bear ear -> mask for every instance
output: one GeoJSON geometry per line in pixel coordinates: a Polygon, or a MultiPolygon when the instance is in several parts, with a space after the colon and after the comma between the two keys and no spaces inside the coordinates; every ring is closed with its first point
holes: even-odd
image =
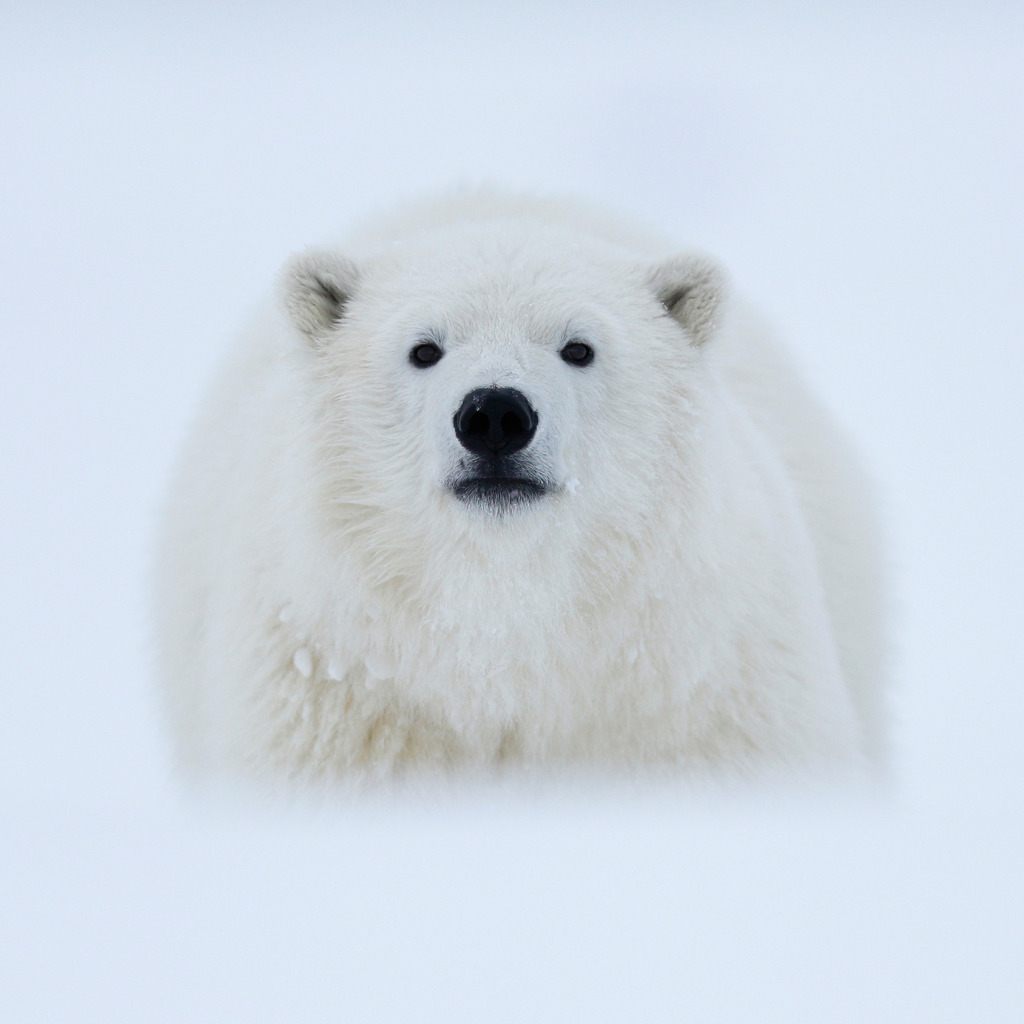
{"type": "Polygon", "coordinates": [[[342,318],[345,309],[358,283],[360,274],[355,264],[334,252],[323,248],[304,252],[292,258],[282,271],[279,288],[283,304],[292,321],[311,341],[320,342],[342,318]]]}
{"type": "Polygon", "coordinates": [[[696,345],[703,345],[715,334],[726,289],[725,274],[712,259],[699,254],[683,254],[668,258],[648,271],[647,282],[669,315],[685,329],[696,345]]]}

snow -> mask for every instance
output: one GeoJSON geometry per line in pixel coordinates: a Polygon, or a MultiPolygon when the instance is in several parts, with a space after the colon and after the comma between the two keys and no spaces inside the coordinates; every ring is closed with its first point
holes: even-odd
{"type": "Polygon", "coordinates": [[[293,658],[293,662],[296,668],[304,678],[309,678],[312,672],[313,663],[311,654],[308,649],[304,647],[300,647],[296,651],[293,658]]]}
{"type": "Polygon", "coordinates": [[[369,674],[366,686],[371,687],[374,680],[388,680],[394,675],[394,665],[388,656],[380,652],[372,652],[363,659],[369,674]]]}
{"type": "Polygon", "coordinates": [[[1000,4],[802,5],[661,4],[357,9],[323,3],[211,5],[4,6],[0,19],[0,332],[6,364],[0,379],[0,619],[6,627],[0,650],[0,1019],[22,1022],[415,1020],[1014,1021],[1024,1003],[1024,744],[1021,409],[1024,362],[1019,294],[1024,252],[1024,13],[1000,4]],[[879,796],[713,793],[666,784],[546,783],[272,805],[189,791],[175,780],[149,673],[146,573],[159,497],[193,405],[227,340],[266,293],[283,258],[374,209],[461,178],[584,195],[615,206],[717,256],[797,351],[809,377],[855,438],[881,485],[894,563],[895,782],[879,796]]]}

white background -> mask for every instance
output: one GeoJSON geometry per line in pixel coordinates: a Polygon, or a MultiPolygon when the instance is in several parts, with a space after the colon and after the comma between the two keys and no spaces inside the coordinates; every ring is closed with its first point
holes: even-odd
{"type": "Polygon", "coordinates": [[[0,1019],[7,1021],[1014,1021],[1024,1019],[1024,710],[1021,390],[1024,385],[1024,20],[1014,6],[725,4],[381,7],[339,4],[96,4],[5,4],[0,12],[0,345],[0,1019]],[[174,452],[213,363],[291,251],[328,238],[368,211],[455,181],[481,181],[595,198],[715,253],[796,349],[808,375],[858,441],[882,491],[892,558],[896,760],[892,793],[878,800],[695,797],[672,787],[500,790],[284,810],[189,799],[175,783],[148,667],[146,574],[158,502],[174,452]]]}

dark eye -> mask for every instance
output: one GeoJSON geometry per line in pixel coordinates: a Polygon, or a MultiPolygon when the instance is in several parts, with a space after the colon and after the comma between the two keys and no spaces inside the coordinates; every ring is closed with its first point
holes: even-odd
{"type": "Polygon", "coordinates": [[[413,347],[409,354],[410,362],[415,366],[419,368],[426,368],[432,366],[440,360],[443,354],[442,349],[437,345],[431,342],[421,342],[413,347]]]}
{"type": "Polygon", "coordinates": [[[591,363],[594,357],[594,351],[588,344],[578,341],[571,341],[562,348],[560,354],[563,360],[569,364],[581,367],[586,366],[591,363]]]}

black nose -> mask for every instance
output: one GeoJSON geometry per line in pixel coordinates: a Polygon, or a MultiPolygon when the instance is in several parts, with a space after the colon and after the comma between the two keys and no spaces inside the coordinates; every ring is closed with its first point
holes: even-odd
{"type": "Polygon", "coordinates": [[[504,388],[481,388],[468,394],[454,418],[454,428],[460,443],[471,452],[491,458],[508,454],[527,447],[537,427],[537,416],[524,395],[517,390],[504,388]]]}

